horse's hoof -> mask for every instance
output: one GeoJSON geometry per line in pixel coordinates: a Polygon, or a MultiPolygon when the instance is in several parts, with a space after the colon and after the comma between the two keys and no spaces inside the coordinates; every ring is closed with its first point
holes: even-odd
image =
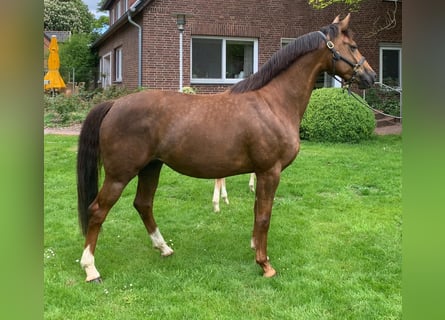
{"type": "Polygon", "coordinates": [[[270,270],[264,272],[263,277],[268,278],[274,277],[276,274],[276,273],[275,269],[271,268],[270,270]]]}
{"type": "Polygon", "coordinates": [[[172,255],[173,255],[174,251],[170,249],[170,250],[163,252],[161,254],[162,257],[168,257],[172,255]]]}
{"type": "Polygon", "coordinates": [[[101,277],[100,277],[93,279],[85,281],[89,283],[94,283],[101,284],[103,282],[101,277]]]}
{"type": "Polygon", "coordinates": [[[264,272],[263,275],[263,277],[270,278],[276,275],[276,273],[275,269],[271,266],[269,262],[266,262],[262,267],[264,272]]]}

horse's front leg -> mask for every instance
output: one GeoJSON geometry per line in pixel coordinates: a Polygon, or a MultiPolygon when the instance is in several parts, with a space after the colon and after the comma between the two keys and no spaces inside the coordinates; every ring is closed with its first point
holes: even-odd
{"type": "Polygon", "coordinates": [[[226,204],[229,204],[227,192],[225,184],[225,178],[221,178],[219,179],[215,179],[214,189],[212,202],[213,204],[214,212],[219,212],[220,210],[219,204],[220,196],[222,197],[226,204]]]}
{"type": "Polygon", "coordinates": [[[215,179],[213,196],[212,201],[214,212],[218,212],[220,211],[219,202],[220,196],[221,180],[223,179],[215,179]]]}
{"type": "Polygon", "coordinates": [[[230,204],[229,203],[228,195],[226,187],[226,182],[225,178],[222,178],[221,187],[221,197],[226,204],[230,204]]]}
{"type": "Polygon", "coordinates": [[[251,173],[250,175],[249,184],[250,191],[253,192],[255,191],[255,173],[251,173]]]}
{"type": "Polygon", "coordinates": [[[273,277],[276,273],[275,269],[271,266],[267,252],[267,239],[274,197],[280,178],[280,170],[276,169],[261,174],[257,174],[256,196],[254,210],[255,216],[252,241],[251,240],[251,245],[256,251],[256,262],[263,268],[263,277],[273,277]]]}

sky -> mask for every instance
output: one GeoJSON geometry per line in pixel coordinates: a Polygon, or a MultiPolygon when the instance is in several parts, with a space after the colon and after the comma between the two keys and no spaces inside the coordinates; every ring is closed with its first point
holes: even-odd
{"type": "Polygon", "coordinates": [[[90,12],[91,12],[97,17],[99,15],[104,15],[104,13],[100,12],[97,11],[99,0],[82,0],[88,7],[90,12]]]}

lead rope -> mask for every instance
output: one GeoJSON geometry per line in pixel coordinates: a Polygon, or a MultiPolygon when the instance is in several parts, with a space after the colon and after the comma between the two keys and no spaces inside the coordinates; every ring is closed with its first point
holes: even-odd
{"type": "MultiPolygon", "coordinates": [[[[402,119],[402,117],[400,116],[393,116],[395,115],[385,113],[370,106],[366,100],[362,98],[358,98],[361,97],[355,93],[356,92],[351,91],[351,87],[352,86],[348,85],[348,95],[352,97],[359,102],[361,103],[359,104],[373,111],[382,115],[396,119],[402,119]]],[[[343,86],[343,82],[335,76],[333,76],[334,80],[340,82],[343,86]]],[[[342,86],[343,92],[345,92],[345,87],[342,86]]]]}

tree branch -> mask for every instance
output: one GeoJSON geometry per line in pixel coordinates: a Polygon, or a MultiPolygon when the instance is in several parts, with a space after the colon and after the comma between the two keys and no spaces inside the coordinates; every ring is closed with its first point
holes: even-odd
{"type": "Polygon", "coordinates": [[[396,15],[398,7],[397,2],[398,1],[394,1],[394,9],[390,11],[389,9],[386,13],[385,19],[384,23],[379,25],[379,22],[381,17],[377,17],[375,21],[373,22],[373,26],[372,30],[368,33],[364,35],[364,38],[370,38],[375,36],[381,32],[387,30],[389,30],[395,28],[397,24],[396,15]]]}

